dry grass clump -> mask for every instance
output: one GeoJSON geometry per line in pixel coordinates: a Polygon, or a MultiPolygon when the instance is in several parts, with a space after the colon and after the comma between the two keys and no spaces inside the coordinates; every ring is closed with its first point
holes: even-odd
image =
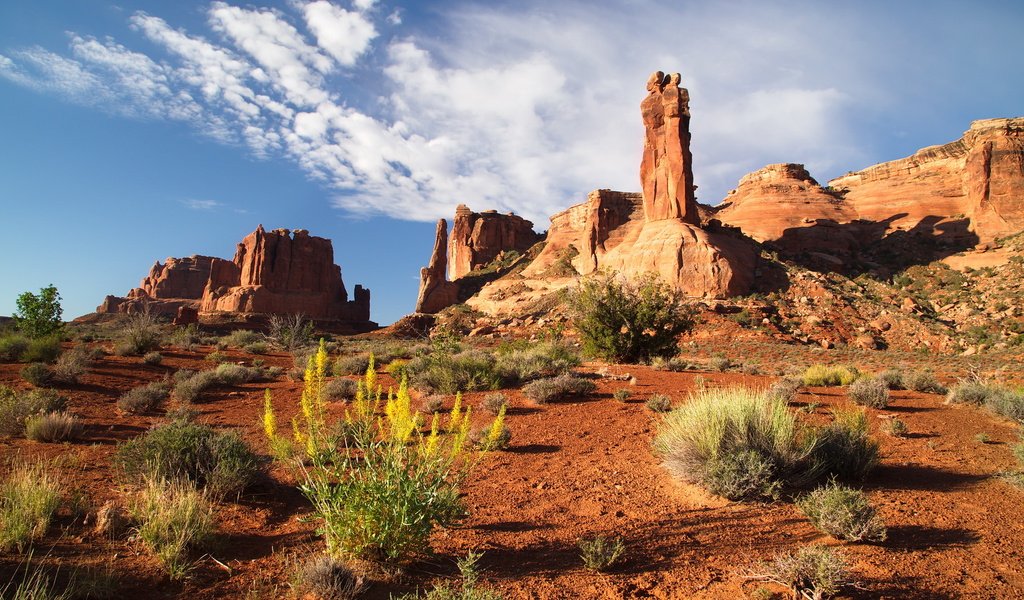
{"type": "Polygon", "coordinates": [[[862,491],[841,485],[834,481],[818,488],[798,500],[797,505],[818,529],[825,533],[846,541],[865,541],[880,542],[886,539],[886,527],[880,516],[862,491]]]}
{"type": "Polygon", "coordinates": [[[167,398],[170,392],[170,387],[166,382],[158,381],[135,387],[122,395],[117,402],[118,409],[127,414],[143,414],[154,409],[167,398]]]}
{"type": "Polygon", "coordinates": [[[948,389],[935,378],[934,374],[928,371],[914,371],[903,376],[903,384],[906,389],[923,393],[946,394],[948,389]]]}
{"type": "Polygon", "coordinates": [[[91,363],[91,353],[84,347],[79,346],[61,354],[58,358],[53,367],[52,372],[53,380],[66,384],[71,384],[78,383],[82,375],[84,375],[91,363]]]}
{"type": "Polygon", "coordinates": [[[784,552],[777,555],[769,562],[760,563],[747,578],[775,583],[787,587],[792,593],[792,598],[802,598],[808,600],[821,600],[832,597],[850,584],[849,563],[844,553],[840,550],[818,545],[812,545],[797,549],[795,552],[784,552]]]}
{"type": "Polygon", "coordinates": [[[445,398],[443,395],[436,394],[425,397],[422,402],[421,411],[427,414],[436,414],[443,410],[445,398]]]}
{"type": "Polygon", "coordinates": [[[613,393],[613,398],[617,401],[625,403],[627,401],[633,396],[632,391],[626,388],[620,388],[613,393]]]}
{"type": "Polygon", "coordinates": [[[481,407],[492,415],[498,415],[503,409],[507,409],[508,405],[508,400],[504,393],[496,392],[495,393],[487,394],[483,399],[481,403],[481,407]]]}
{"type": "Polygon", "coordinates": [[[115,353],[121,356],[134,355],[142,355],[159,347],[162,335],[156,315],[147,308],[142,311],[126,316],[119,334],[119,340],[115,345],[115,353]]]}
{"type": "Polygon", "coordinates": [[[979,379],[971,379],[959,382],[950,388],[947,395],[947,402],[972,404],[982,406],[996,414],[1024,423],[1024,392],[991,382],[979,379]]]}
{"type": "Polygon", "coordinates": [[[60,506],[63,488],[56,473],[43,464],[17,464],[0,484],[0,552],[6,552],[12,549],[22,552],[34,541],[44,536],[50,525],[54,515],[60,506]]]}
{"type": "Polygon", "coordinates": [[[0,436],[15,436],[24,434],[27,420],[34,416],[60,411],[66,407],[66,399],[53,390],[47,389],[35,389],[23,392],[19,392],[5,386],[0,386],[0,436]]]}
{"type": "Polygon", "coordinates": [[[156,366],[161,364],[163,359],[163,355],[157,351],[151,351],[143,355],[142,362],[147,365],[156,366]]]}
{"type": "Polygon", "coordinates": [[[501,386],[502,378],[496,367],[496,357],[491,353],[483,350],[471,349],[453,354],[435,349],[431,354],[415,358],[406,365],[409,381],[417,389],[449,394],[471,391],[494,390],[501,386]]]}
{"type": "Polygon", "coordinates": [[[326,383],[323,390],[325,399],[332,402],[341,401],[349,401],[354,399],[357,392],[358,385],[356,381],[345,378],[335,378],[326,383]]]}
{"type": "Polygon", "coordinates": [[[847,390],[847,395],[851,400],[857,404],[874,408],[883,408],[887,406],[889,402],[889,389],[887,385],[883,380],[876,378],[862,378],[853,382],[847,390]]]}
{"type": "Polygon", "coordinates": [[[555,377],[536,380],[525,386],[522,390],[527,397],[541,404],[559,400],[574,396],[583,396],[594,391],[596,385],[588,379],[566,374],[555,377]]]}
{"type": "Polygon", "coordinates": [[[507,385],[512,386],[544,377],[549,377],[567,373],[580,364],[581,360],[577,352],[567,345],[556,341],[550,341],[533,345],[523,349],[515,349],[505,352],[498,352],[495,368],[503,382],[507,385]]]}
{"type": "Polygon", "coordinates": [[[792,402],[803,385],[802,379],[795,377],[786,377],[776,381],[768,388],[767,393],[768,397],[780,400],[786,403],[792,402]]]}
{"type": "Polygon", "coordinates": [[[38,362],[28,364],[20,370],[20,376],[26,381],[36,387],[44,387],[53,383],[54,379],[53,369],[44,363],[38,362]]]}
{"type": "Polygon", "coordinates": [[[664,413],[669,412],[672,408],[671,400],[666,394],[655,393],[650,396],[645,405],[650,411],[657,413],[664,413]]]}
{"type": "Polygon", "coordinates": [[[884,432],[893,437],[905,437],[908,433],[908,427],[904,421],[898,418],[892,418],[885,421],[882,426],[884,432]]]}
{"type": "Polygon", "coordinates": [[[356,354],[352,355],[340,356],[334,363],[332,372],[335,376],[358,375],[365,373],[370,363],[370,354],[356,354]]]}
{"type": "Polygon", "coordinates": [[[860,377],[859,370],[853,367],[838,365],[828,365],[816,364],[808,368],[802,375],[803,384],[807,386],[821,387],[830,386],[846,386],[851,384],[860,377]]]}
{"type": "Polygon", "coordinates": [[[264,342],[265,338],[262,334],[256,331],[243,329],[237,329],[219,339],[228,346],[241,348],[254,343],[264,342]]]}
{"type": "Polygon", "coordinates": [[[325,554],[319,554],[305,561],[296,574],[297,586],[300,591],[320,600],[350,600],[358,597],[364,589],[364,582],[363,577],[358,575],[345,563],[338,559],[325,554]]]}
{"type": "Polygon", "coordinates": [[[28,439],[41,442],[60,442],[71,441],[79,438],[84,428],[82,421],[76,416],[62,411],[60,412],[51,412],[34,415],[28,418],[25,423],[25,434],[28,439]]]}
{"type": "Polygon", "coordinates": [[[138,523],[138,537],[163,565],[172,579],[182,579],[187,573],[191,564],[188,558],[190,552],[205,547],[212,539],[214,531],[214,513],[213,506],[207,497],[188,482],[179,480],[171,481],[150,479],[145,483],[131,509],[132,518],[138,523]]]}
{"type": "Polygon", "coordinates": [[[836,411],[833,422],[816,430],[816,442],[814,452],[818,470],[823,476],[834,476],[844,480],[853,481],[863,480],[878,465],[880,446],[871,436],[867,417],[863,410],[836,411]]]}

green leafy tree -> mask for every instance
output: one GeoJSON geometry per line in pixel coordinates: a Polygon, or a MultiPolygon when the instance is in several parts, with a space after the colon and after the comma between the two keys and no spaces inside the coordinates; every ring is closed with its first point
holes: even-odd
{"type": "Polygon", "coordinates": [[[41,289],[37,295],[26,291],[18,297],[16,301],[17,309],[14,315],[15,322],[19,329],[31,338],[40,338],[57,332],[63,327],[61,299],[57,288],[52,284],[41,289]]]}
{"type": "Polygon", "coordinates": [[[674,356],[678,351],[678,336],[692,328],[695,322],[694,309],[685,303],[683,295],[662,282],[652,273],[632,281],[611,274],[585,280],[569,294],[569,305],[574,315],[575,327],[581,334],[586,352],[597,357],[620,362],[639,362],[655,356],[674,356]]]}

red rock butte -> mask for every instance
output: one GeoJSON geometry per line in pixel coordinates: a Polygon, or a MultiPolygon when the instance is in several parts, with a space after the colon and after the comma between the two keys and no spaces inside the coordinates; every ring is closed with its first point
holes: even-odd
{"type": "Polygon", "coordinates": [[[164,264],[156,263],[140,285],[123,298],[108,296],[96,312],[132,312],[146,306],[159,313],[176,314],[180,320],[190,320],[189,315],[210,315],[218,313],[251,314],[301,314],[311,318],[346,322],[361,330],[375,328],[370,319],[370,292],[357,284],[351,301],[342,279],[340,267],[333,262],[333,246],[329,239],[309,235],[307,230],[276,229],[268,232],[261,225],[237,245],[233,260],[202,256],[183,258],[168,258],[164,264]]]}

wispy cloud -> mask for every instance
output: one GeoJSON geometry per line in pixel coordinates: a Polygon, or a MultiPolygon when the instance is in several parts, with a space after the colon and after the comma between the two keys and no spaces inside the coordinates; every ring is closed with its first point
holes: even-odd
{"type": "MultiPolygon", "coordinates": [[[[805,162],[813,170],[862,165],[864,151],[850,115],[885,103],[891,92],[875,73],[892,52],[899,24],[876,23],[870,12],[781,1],[674,6],[647,0],[621,4],[580,2],[460,3],[435,16],[428,31],[403,17],[405,10],[367,0],[354,0],[347,8],[325,0],[289,3],[286,9],[245,8],[218,1],[208,7],[206,32],[185,31],[142,11],[129,17],[132,28],[162,50],[149,55],[128,48],[129,41],[70,34],[69,56],[35,47],[0,54],[0,76],[18,85],[131,117],[178,120],[227,143],[241,143],[260,158],[287,157],[334,192],[334,204],[354,215],[384,214],[401,219],[427,220],[450,215],[458,203],[518,212],[544,227],[547,216],[583,198],[594,187],[636,190],[642,131],[638,108],[648,74],[656,69],[680,70],[690,90],[696,177],[701,201],[717,203],[744,173],[770,162],[805,162]],[[863,45],[860,32],[869,21],[881,41],[863,45]]],[[[217,202],[190,199],[186,206],[211,211],[217,202]]]]}
{"type": "Polygon", "coordinates": [[[224,204],[213,200],[203,199],[181,199],[179,202],[188,209],[199,211],[211,211],[220,207],[224,204]]]}

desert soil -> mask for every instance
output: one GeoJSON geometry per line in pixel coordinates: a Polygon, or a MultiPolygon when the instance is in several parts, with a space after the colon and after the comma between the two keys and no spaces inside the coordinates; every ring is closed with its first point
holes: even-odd
{"type": "MultiPolygon", "coordinates": [[[[777,376],[734,373],[657,371],[647,367],[589,363],[581,371],[635,376],[635,383],[604,377],[591,397],[539,406],[510,389],[512,448],[486,455],[463,489],[470,516],[459,528],[438,531],[431,541],[436,554],[409,566],[403,574],[375,578],[366,598],[384,598],[456,577],[455,560],[472,550],[482,551],[483,585],[503,592],[506,598],[747,598],[760,584],[744,579],[745,568],[778,552],[813,542],[844,547],[860,585],[843,593],[848,598],[1024,598],[1024,529],[1019,522],[1024,491],[997,477],[1016,466],[1010,447],[1018,441],[1015,425],[974,407],[945,405],[941,396],[899,391],[885,410],[868,410],[885,458],[863,486],[889,526],[888,540],[877,544],[845,544],[816,531],[792,503],[758,504],[728,502],[672,480],[650,450],[659,418],[643,405],[652,393],[664,393],[680,404],[698,384],[768,386],[777,376]],[[624,563],[605,575],[584,570],[576,548],[579,538],[596,534],[622,536],[627,546],[624,563]],[[904,438],[891,438],[877,428],[891,415],[906,421],[910,434],[904,438]],[[624,386],[634,393],[624,404],[611,395],[624,386]]],[[[182,368],[211,368],[203,356],[214,349],[203,347],[192,353],[165,347],[161,366],[145,366],[135,357],[106,356],[97,361],[79,384],[64,388],[72,410],[88,423],[83,439],[71,444],[44,444],[21,439],[0,439],[0,470],[7,472],[13,460],[57,459],[67,488],[77,494],[87,516],[65,510],[32,558],[65,573],[83,569],[106,570],[119,580],[118,598],[286,598],[296,558],[322,548],[307,502],[297,490],[292,472],[272,466],[266,478],[236,500],[218,504],[218,541],[184,582],[171,582],[136,540],[99,537],[88,522],[98,506],[126,495],[109,463],[116,445],[163,421],[162,410],[147,416],[118,415],[115,402],[124,391],[182,368]]],[[[202,423],[238,429],[261,454],[268,451],[259,424],[264,388],[270,388],[282,424],[295,414],[302,384],[284,380],[216,389],[195,405],[202,423]]],[[[943,358],[862,353],[853,357],[728,339],[715,346],[701,341],[700,348],[727,348],[736,360],[788,366],[853,358],[882,367],[898,361],[937,368],[946,380],[965,374],[972,364],[943,358]]],[[[825,420],[833,408],[850,404],[841,388],[802,389],[793,407],[815,406],[811,419],[825,420]]],[[[0,586],[11,578],[24,557],[0,553],[0,586]]],[[[0,364],[0,384],[24,389],[17,364],[0,364]]],[[[291,356],[278,354],[263,357],[269,365],[292,366],[291,356]]],[[[229,360],[247,363],[258,357],[228,350],[229,360]]],[[[484,393],[467,394],[466,402],[476,407],[484,393]]]]}

